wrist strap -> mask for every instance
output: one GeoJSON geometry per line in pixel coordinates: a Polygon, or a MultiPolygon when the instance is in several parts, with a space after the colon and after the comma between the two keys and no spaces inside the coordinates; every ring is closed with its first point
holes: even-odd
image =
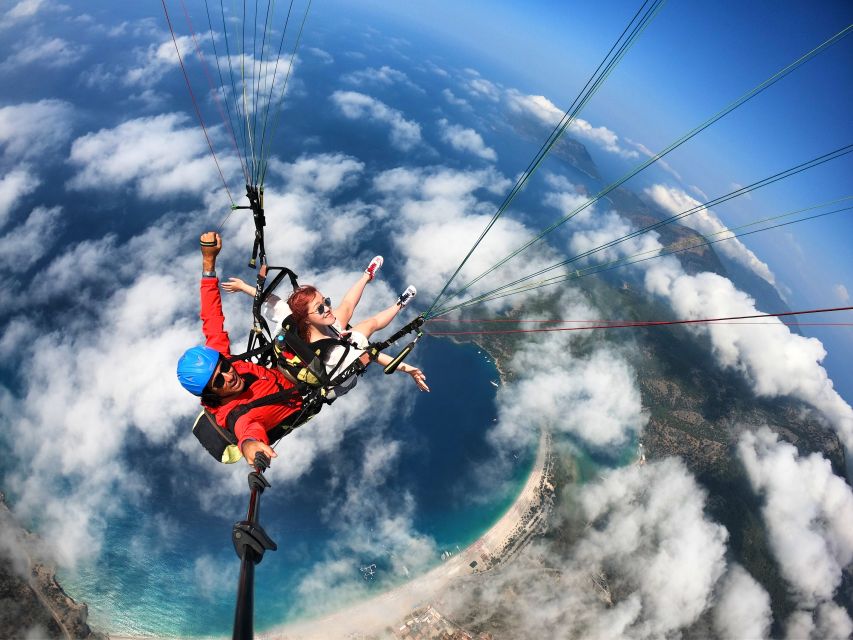
{"type": "Polygon", "coordinates": [[[216,271],[214,270],[211,270],[207,271],[203,271],[202,273],[202,277],[216,278],[217,276],[216,271]]]}

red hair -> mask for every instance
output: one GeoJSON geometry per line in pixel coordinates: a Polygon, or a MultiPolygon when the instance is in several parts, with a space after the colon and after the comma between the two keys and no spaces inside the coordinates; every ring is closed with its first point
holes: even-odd
{"type": "Polygon", "coordinates": [[[317,293],[318,289],[310,285],[304,285],[297,288],[287,299],[287,303],[291,311],[297,327],[297,332],[307,343],[308,339],[308,317],[310,312],[309,306],[317,293]]]}

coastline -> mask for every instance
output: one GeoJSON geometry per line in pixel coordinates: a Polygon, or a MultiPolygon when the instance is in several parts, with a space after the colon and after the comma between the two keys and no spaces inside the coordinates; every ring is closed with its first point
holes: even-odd
{"type": "Polygon", "coordinates": [[[16,611],[15,615],[4,620],[3,632],[19,637],[47,637],[86,638],[92,640],[103,640],[107,637],[87,625],[88,609],[86,604],[75,600],[67,594],[57,580],[53,561],[45,555],[45,550],[38,535],[29,531],[18,521],[6,502],[4,493],[0,492],[0,531],[3,537],[4,547],[0,552],[5,563],[0,570],[0,588],[4,593],[4,606],[9,610],[16,611]]]}
{"type": "MultiPolygon", "coordinates": [[[[383,632],[398,625],[417,608],[428,606],[453,580],[466,575],[487,571],[508,561],[539,529],[545,518],[545,497],[553,492],[551,481],[552,462],[550,434],[541,429],[535,462],[528,478],[515,501],[498,521],[472,544],[425,574],[379,595],[318,618],[284,624],[254,635],[260,640],[324,640],[355,637],[383,632]]],[[[111,635],[112,640],[137,640],[151,636],[111,635]]],[[[158,636],[163,640],[170,636],[158,636]]]]}
{"type": "Polygon", "coordinates": [[[256,633],[257,638],[267,640],[300,640],[346,638],[354,634],[368,634],[381,632],[401,621],[414,610],[427,605],[456,578],[469,574],[487,571],[509,560],[538,530],[544,520],[543,497],[554,490],[550,480],[551,441],[549,433],[541,430],[535,462],[526,482],[515,501],[503,516],[487,531],[469,546],[422,576],[379,595],[320,618],[282,625],[261,633],[256,633]]]}
{"type": "MultiPolygon", "coordinates": [[[[492,526],[469,545],[426,573],[385,592],[345,606],[336,612],[276,625],[262,632],[255,631],[256,639],[299,640],[365,637],[371,634],[387,635],[420,608],[429,607],[454,580],[471,574],[484,572],[508,562],[540,530],[552,503],[553,487],[553,462],[550,433],[541,428],[534,461],[516,497],[492,526]]],[[[501,386],[508,383],[508,376],[502,365],[502,358],[496,356],[483,343],[466,343],[482,352],[496,369],[501,386]]],[[[139,635],[127,632],[108,636],[114,640],[134,640],[147,639],[170,640],[178,637],[169,635],[139,635]]],[[[196,636],[200,640],[211,640],[229,637],[220,635],[196,636]]]]}

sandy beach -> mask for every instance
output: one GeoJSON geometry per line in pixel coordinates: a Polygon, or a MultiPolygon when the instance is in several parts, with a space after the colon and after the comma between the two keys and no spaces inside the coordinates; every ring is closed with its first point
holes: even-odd
{"type": "MultiPolygon", "coordinates": [[[[266,640],[329,640],[358,638],[370,634],[377,634],[402,622],[414,609],[428,605],[454,580],[461,576],[485,570],[507,559],[536,528],[541,519],[542,489],[552,490],[549,480],[550,437],[545,431],[541,431],[535,462],[528,479],[511,507],[492,527],[473,543],[425,574],[373,598],[351,605],[326,616],[275,627],[267,631],[254,633],[256,638],[266,640]]],[[[140,636],[125,636],[111,635],[112,640],[139,640],[140,636]]]]}
{"type": "Polygon", "coordinates": [[[427,605],[457,577],[475,572],[499,562],[514,550],[518,541],[535,528],[539,520],[529,514],[538,511],[542,485],[547,482],[546,465],[550,451],[550,440],[544,430],[540,436],[536,459],[529,477],[513,505],[488,531],[472,544],[427,573],[385,593],[321,618],[280,626],[263,633],[256,633],[256,637],[271,640],[327,640],[359,637],[363,634],[377,633],[400,622],[415,608],[427,605]]]}

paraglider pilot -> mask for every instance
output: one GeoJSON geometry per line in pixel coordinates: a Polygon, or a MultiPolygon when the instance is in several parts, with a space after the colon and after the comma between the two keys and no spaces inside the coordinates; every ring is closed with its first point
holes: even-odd
{"type": "Polygon", "coordinates": [[[281,373],[246,361],[227,362],[230,357],[230,339],[224,328],[224,318],[216,270],[216,259],[223,245],[219,233],[209,232],[200,237],[203,268],[200,286],[202,330],[206,339],[206,345],[189,348],[178,361],[177,373],[180,384],[191,393],[201,398],[201,403],[222,428],[232,428],[244,457],[250,464],[261,451],[271,459],[277,456],[270,446],[267,431],[301,409],[301,397],[295,390],[294,384],[281,373]],[[273,394],[279,394],[288,390],[293,390],[283,402],[240,410],[246,405],[273,394]],[[231,414],[240,416],[235,420],[231,414]]]}
{"type": "MultiPolygon", "coordinates": [[[[202,276],[200,285],[202,330],[207,344],[188,349],[178,361],[177,376],[180,384],[192,394],[200,397],[202,405],[221,428],[231,430],[244,457],[250,465],[259,451],[271,458],[278,457],[269,442],[268,432],[302,409],[302,399],[293,382],[278,369],[269,369],[247,361],[237,360],[230,362],[230,339],[224,328],[224,317],[216,268],[216,259],[222,247],[220,234],[208,231],[200,237],[202,260],[202,276]],[[275,402],[263,401],[275,395],[275,402]]],[[[411,375],[420,389],[428,391],[421,370],[407,366],[400,369],[411,375]]],[[[382,365],[392,358],[380,353],[378,360],[382,365]]]]}

